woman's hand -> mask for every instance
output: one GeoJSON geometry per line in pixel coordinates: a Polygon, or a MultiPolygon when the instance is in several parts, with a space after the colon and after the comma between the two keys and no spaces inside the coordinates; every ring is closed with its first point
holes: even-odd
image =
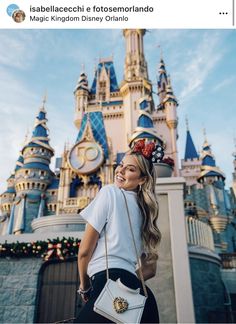
{"type": "Polygon", "coordinates": [[[81,287],[79,288],[77,292],[79,293],[83,301],[84,302],[86,303],[89,299],[91,295],[91,293],[93,289],[92,285],[89,285],[91,286],[87,289],[86,290],[81,288],[81,287]]]}

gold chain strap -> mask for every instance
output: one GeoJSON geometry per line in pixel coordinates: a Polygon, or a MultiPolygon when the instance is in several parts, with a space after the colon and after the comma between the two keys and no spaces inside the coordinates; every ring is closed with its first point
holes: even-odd
{"type": "Polygon", "coordinates": [[[135,239],[133,231],[130,217],[129,210],[126,197],[123,191],[121,189],[122,194],[123,194],[126,206],[127,213],[130,227],[131,232],[133,240],[135,251],[137,259],[138,268],[139,274],[141,280],[144,293],[147,298],[148,296],[147,291],[145,286],[143,274],[141,268],[141,264],[140,259],[138,255],[137,248],[135,241],[135,239]]]}
{"type": "MultiPolygon", "coordinates": [[[[135,241],[134,233],[133,232],[132,225],[129,212],[127,201],[126,197],[123,191],[121,189],[121,192],[124,197],[126,207],[129,223],[130,228],[135,250],[137,261],[139,274],[143,289],[145,297],[148,297],[146,286],[145,286],[143,274],[141,268],[141,264],[140,259],[138,255],[137,248],[135,241]]],[[[106,224],[104,229],[105,233],[105,246],[106,264],[106,274],[107,280],[109,279],[108,260],[108,254],[107,243],[106,224]]]]}

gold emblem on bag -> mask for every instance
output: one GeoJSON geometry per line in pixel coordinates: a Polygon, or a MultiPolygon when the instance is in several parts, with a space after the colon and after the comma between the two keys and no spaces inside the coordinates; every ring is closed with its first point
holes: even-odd
{"type": "Polygon", "coordinates": [[[116,297],[113,301],[113,306],[115,310],[117,313],[121,313],[125,312],[128,308],[128,304],[127,300],[123,299],[125,298],[120,297],[116,297]]]}

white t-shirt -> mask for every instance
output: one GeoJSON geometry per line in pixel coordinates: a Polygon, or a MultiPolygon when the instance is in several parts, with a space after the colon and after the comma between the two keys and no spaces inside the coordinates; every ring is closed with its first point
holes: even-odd
{"type": "Polygon", "coordinates": [[[139,257],[143,251],[143,246],[141,236],[142,216],[137,201],[137,194],[132,191],[126,191],[117,187],[116,185],[105,185],[100,191],[94,200],[81,212],[81,216],[100,234],[96,247],[88,266],[88,275],[91,276],[98,272],[102,271],[106,269],[105,247],[104,227],[106,223],[108,255],[108,268],[121,268],[135,274],[137,259],[130,229],[126,207],[124,198],[121,192],[123,190],[126,197],[136,244],[139,257]]]}

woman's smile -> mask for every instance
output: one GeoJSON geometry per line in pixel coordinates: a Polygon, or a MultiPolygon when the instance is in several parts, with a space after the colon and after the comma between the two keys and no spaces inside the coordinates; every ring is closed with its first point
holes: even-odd
{"type": "Polygon", "coordinates": [[[127,154],[123,159],[119,165],[117,167],[115,171],[115,184],[120,188],[121,188],[125,190],[136,191],[139,185],[143,183],[144,181],[143,177],[141,177],[141,172],[134,156],[132,155],[127,154]]]}

